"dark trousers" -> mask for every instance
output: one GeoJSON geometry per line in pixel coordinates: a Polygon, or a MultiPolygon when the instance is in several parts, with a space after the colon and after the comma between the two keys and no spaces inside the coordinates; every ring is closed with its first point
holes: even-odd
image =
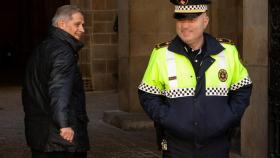
{"type": "Polygon", "coordinates": [[[229,158],[229,154],[230,144],[229,140],[226,136],[224,137],[220,137],[216,139],[211,140],[211,141],[204,144],[203,145],[188,141],[176,138],[169,135],[168,137],[167,135],[167,143],[168,149],[167,151],[163,151],[163,158],[229,158]]]}
{"type": "Polygon", "coordinates": [[[76,153],[68,152],[45,152],[31,149],[33,150],[31,150],[32,154],[32,158],[87,158],[87,152],[74,152],[76,153]]]}

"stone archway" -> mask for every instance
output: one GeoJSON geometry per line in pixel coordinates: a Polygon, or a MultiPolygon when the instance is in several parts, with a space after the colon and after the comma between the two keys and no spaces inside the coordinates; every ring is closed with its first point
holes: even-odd
{"type": "Polygon", "coordinates": [[[0,41],[0,85],[20,85],[23,77],[26,63],[34,47],[46,36],[52,17],[55,12],[57,7],[65,4],[69,4],[69,0],[59,0],[61,1],[52,0],[45,1],[31,0],[25,1],[19,0],[4,1],[0,16],[3,22],[0,28],[2,37],[0,41]]]}

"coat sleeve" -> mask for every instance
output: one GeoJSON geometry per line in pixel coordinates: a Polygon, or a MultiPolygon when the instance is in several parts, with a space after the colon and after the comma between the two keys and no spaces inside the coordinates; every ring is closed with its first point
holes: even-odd
{"type": "Polygon", "coordinates": [[[236,48],[234,46],[233,53],[234,67],[233,78],[229,93],[229,105],[231,106],[232,110],[237,117],[237,124],[239,124],[242,117],[247,107],[250,103],[250,98],[252,90],[252,82],[247,71],[247,70],[240,61],[236,48]]]}
{"type": "Polygon", "coordinates": [[[165,117],[166,113],[167,113],[168,107],[165,102],[165,98],[162,94],[164,91],[164,84],[163,77],[161,71],[159,67],[160,67],[158,59],[159,59],[159,55],[156,49],[154,49],[150,58],[148,65],[141,83],[138,88],[138,94],[140,102],[141,105],[150,118],[156,122],[160,122],[161,119],[165,117]]]}
{"type": "Polygon", "coordinates": [[[163,98],[160,96],[153,94],[140,90],[138,90],[138,94],[141,106],[142,106],[144,110],[152,120],[159,123],[166,115],[167,111],[168,111],[168,107],[167,106],[164,102],[164,98],[163,98]]]}
{"type": "Polygon", "coordinates": [[[74,82],[75,68],[75,64],[76,64],[74,55],[73,53],[66,50],[60,49],[58,53],[53,53],[56,55],[52,57],[53,61],[51,65],[50,79],[49,80],[48,85],[49,89],[50,103],[52,118],[55,123],[59,128],[68,127],[69,127],[69,120],[68,116],[69,110],[69,103],[72,92],[73,82],[74,82]]]}
{"type": "Polygon", "coordinates": [[[232,110],[236,115],[237,116],[237,120],[236,124],[237,126],[240,122],[244,112],[245,112],[245,110],[250,103],[250,97],[252,89],[252,84],[244,86],[239,89],[234,91],[230,91],[229,93],[230,101],[229,105],[231,106],[232,110]]]}

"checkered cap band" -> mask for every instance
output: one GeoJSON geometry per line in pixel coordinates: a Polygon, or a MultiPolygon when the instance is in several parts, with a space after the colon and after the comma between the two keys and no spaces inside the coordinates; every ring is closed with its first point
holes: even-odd
{"type": "Polygon", "coordinates": [[[162,95],[162,91],[158,88],[157,87],[148,85],[144,83],[142,83],[138,86],[138,90],[139,89],[146,92],[158,95],[162,95]]]}
{"type": "Polygon", "coordinates": [[[232,85],[230,89],[230,90],[234,90],[233,91],[238,89],[242,87],[247,85],[252,84],[252,82],[249,76],[247,76],[247,77],[237,83],[232,85]]]}
{"type": "Polygon", "coordinates": [[[205,12],[208,8],[208,6],[206,5],[175,5],[175,13],[194,13],[205,12]]]}
{"type": "Polygon", "coordinates": [[[216,88],[206,88],[206,96],[227,96],[228,94],[228,89],[226,88],[220,88],[214,87],[216,88]]]}
{"type": "Polygon", "coordinates": [[[195,89],[193,88],[183,88],[179,89],[175,89],[169,90],[164,92],[164,95],[169,98],[176,98],[181,97],[194,96],[195,94],[195,89]]]}

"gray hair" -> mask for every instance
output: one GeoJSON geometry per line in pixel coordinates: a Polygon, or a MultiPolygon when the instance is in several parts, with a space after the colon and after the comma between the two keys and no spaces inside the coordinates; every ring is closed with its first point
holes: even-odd
{"type": "Polygon", "coordinates": [[[72,5],[64,5],[62,6],[57,9],[55,14],[53,18],[52,19],[52,25],[56,27],[58,26],[58,21],[62,19],[66,20],[70,20],[72,19],[72,15],[78,12],[82,13],[80,9],[81,8],[76,7],[78,6],[72,5]]]}

